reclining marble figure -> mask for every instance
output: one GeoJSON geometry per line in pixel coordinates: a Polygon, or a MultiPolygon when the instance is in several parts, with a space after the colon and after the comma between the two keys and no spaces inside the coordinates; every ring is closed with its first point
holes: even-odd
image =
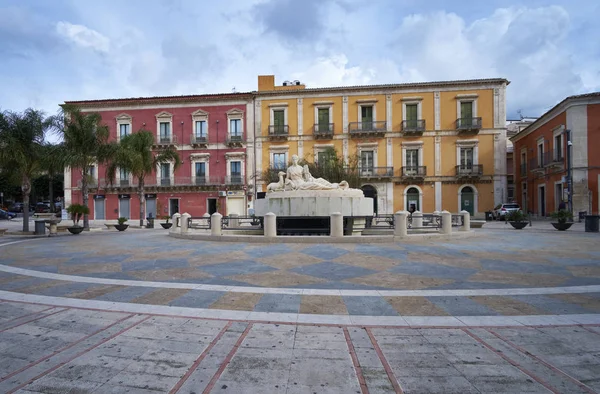
{"type": "Polygon", "coordinates": [[[322,178],[315,178],[311,175],[307,164],[303,167],[298,164],[299,159],[297,155],[292,155],[292,165],[288,168],[286,173],[280,172],[279,174],[279,182],[271,183],[267,186],[267,192],[302,190],[346,190],[350,188],[346,180],[338,183],[332,183],[322,178]],[[287,176],[284,181],[283,175],[287,176]]]}

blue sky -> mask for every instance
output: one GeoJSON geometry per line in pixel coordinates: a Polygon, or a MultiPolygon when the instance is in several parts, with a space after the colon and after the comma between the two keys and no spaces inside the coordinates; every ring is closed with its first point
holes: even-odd
{"type": "Polygon", "coordinates": [[[223,92],[255,90],[257,74],[275,74],[278,82],[298,79],[312,87],[475,78],[504,77],[512,82],[508,89],[508,116],[514,119],[520,110],[524,116],[538,116],[568,95],[600,90],[600,3],[596,0],[519,1],[481,0],[442,1],[400,0],[230,0],[221,2],[196,0],[0,0],[0,109],[22,110],[31,106],[54,114],[59,103],[70,100],[223,92]]]}

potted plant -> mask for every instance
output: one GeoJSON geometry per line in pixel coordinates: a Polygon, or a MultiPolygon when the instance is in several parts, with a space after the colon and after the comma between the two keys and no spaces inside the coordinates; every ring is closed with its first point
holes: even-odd
{"type": "Polygon", "coordinates": [[[570,211],[564,210],[560,210],[552,213],[551,216],[552,218],[557,219],[557,222],[551,222],[552,226],[556,229],[560,231],[565,231],[571,227],[573,223],[569,221],[573,220],[573,216],[570,211]]]}
{"type": "Polygon", "coordinates": [[[129,225],[124,223],[128,221],[128,219],[124,217],[119,217],[118,220],[118,224],[114,226],[118,231],[125,231],[128,227],[129,225]]]}
{"type": "Polygon", "coordinates": [[[73,226],[67,228],[71,234],[80,234],[85,228],[79,225],[79,221],[84,215],[89,214],[89,208],[84,205],[75,203],[70,205],[67,209],[67,212],[70,214],[73,221],[73,226]]]}
{"type": "Polygon", "coordinates": [[[522,212],[521,210],[517,210],[509,213],[506,215],[507,219],[507,220],[511,225],[514,228],[519,230],[524,228],[529,223],[529,219],[527,215],[522,212]]]}
{"type": "Polygon", "coordinates": [[[168,229],[172,227],[172,223],[169,222],[170,217],[168,215],[164,215],[163,217],[162,215],[162,219],[166,220],[166,222],[162,223],[160,223],[161,225],[164,229],[168,229]]]}

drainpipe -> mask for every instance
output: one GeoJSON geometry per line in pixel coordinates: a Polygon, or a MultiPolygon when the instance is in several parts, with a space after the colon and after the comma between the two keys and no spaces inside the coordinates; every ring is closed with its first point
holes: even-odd
{"type": "Polygon", "coordinates": [[[568,191],[569,189],[568,196],[568,208],[570,213],[573,214],[573,203],[572,198],[573,192],[573,177],[572,172],[573,172],[571,160],[572,140],[571,142],[572,136],[572,131],[566,128],[565,132],[567,137],[567,150],[566,154],[567,166],[567,177],[568,191]]]}

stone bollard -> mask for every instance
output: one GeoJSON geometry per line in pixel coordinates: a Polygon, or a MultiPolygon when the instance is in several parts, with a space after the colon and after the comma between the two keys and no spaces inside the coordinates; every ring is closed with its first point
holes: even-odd
{"type": "Polygon", "coordinates": [[[276,216],[274,213],[270,212],[264,215],[264,236],[268,238],[272,238],[277,236],[276,220],[276,216]]]}
{"type": "Polygon", "coordinates": [[[171,228],[170,227],[170,232],[172,232],[176,233],[181,231],[180,225],[181,226],[180,220],[181,216],[179,213],[175,213],[172,217],[172,222],[173,224],[171,228]]]}
{"type": "Polygon", "coordinates": [[[56,236],[58,232],[57,227],[57,222],[53,220],[52,219],[49,223],[49,236],[56,236]]]}
{"type": "Polygon", "coordinates": [[[441,212],[436,210],[435,212],[434,210],[432,214],[438,216],[442,213],[441,212]]]}
{"type": "Polygon", "coordinates": [[[239,215],[237,214],[230,214],[229,217],[230,217],[229,222],[229,227],[232,228],[238,228],[239,226],[239,215]]]}
{"type": "Polygon", "coordinates": [[[222,216],[220,213],[216,212],[212,214],[211,219],[211,235],[214,236],[221,236],[222,234],[222,216]]]}
{"type": "Polygon", "coordinates": [[[406,211],[399,211],[394,214],[394,237],[406,237],[408,234],[407,222],[409,213],[406,211]]]}
{"type": "Polygon", "coordinates": [[[463,224],[460,229],[460,231],[470,231],[470,213],[467,211],[464,210],[459,213],[462,215],[463,220],[463,224]]]}
{"type": "Polygon", "coordinates": [[[415,228],[419,228],[423,227],[423,213],[417,210],[418,211],[413,212],[412,217],[412,227],[415,228]]]}
{"type": "Polygon", "coordinates": [[[186,213],[185,213],[181,215],[180,219],[181,225],[180,224],[181,229],[181,233],[187,233],[189,228],[189,223],[191,216],[190,214],[186,213]]]}
{"type": "Polygon", "coordinates": [[[451,234],[452,232],[452,215],[450,212],[446,211],[442,211],[441,213],[442,219],[442,226],[441,233],[444,234],[451,234]]]}
{"type": "Polygon", "coordinates": [[[343,217],[341,213],[339,212],[335,212],[330,214],[330,236],[333,237],[343,237],[344,235],[343,221],[343,217]]]}

